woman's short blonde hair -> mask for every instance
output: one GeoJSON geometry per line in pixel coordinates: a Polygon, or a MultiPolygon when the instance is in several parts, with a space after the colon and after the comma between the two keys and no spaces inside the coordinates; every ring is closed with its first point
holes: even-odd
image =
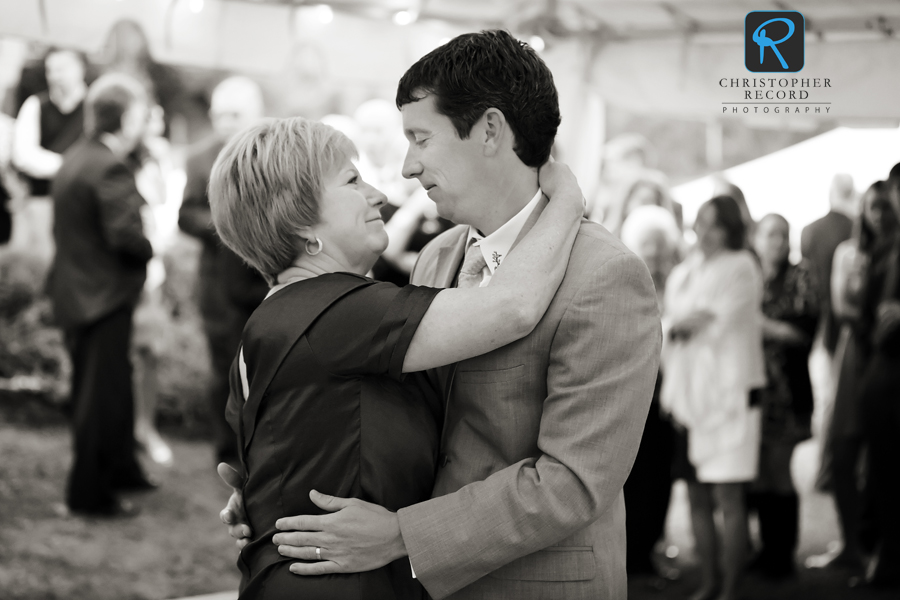
{"type": "Polygon", "coordinates": [[[209,195],[213,221],[219,236],[224,243],[271,282],[292,264],[303,247],[300,235],[302,228],[314,225],[319,221],[319,204],[325,180],[345,160],[356,156],[355,147],[347,137],[333,128],[316,121],[297,117],[271,120],[252,127],[234,136],[219,154],[210,176],[209,195]]]}

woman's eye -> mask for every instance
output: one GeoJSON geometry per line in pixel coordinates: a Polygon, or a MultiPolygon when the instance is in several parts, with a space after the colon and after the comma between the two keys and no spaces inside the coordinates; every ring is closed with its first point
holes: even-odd
{"type": "Polygon", "coordinates": [[[354,176],[347,182],[350,184],[357,184],[359,179],[358,176],[354,176]]]}

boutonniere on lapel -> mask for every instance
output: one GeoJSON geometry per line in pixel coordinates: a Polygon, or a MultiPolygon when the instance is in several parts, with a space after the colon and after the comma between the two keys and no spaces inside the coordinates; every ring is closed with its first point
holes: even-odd
{"type": "Polygon", "coordinates": [[[501,261],[502,259],[502,255],[495,251],[492,254],[492,255],[491,259],[495,266],[495,268],[500,266],[501,261]]]}

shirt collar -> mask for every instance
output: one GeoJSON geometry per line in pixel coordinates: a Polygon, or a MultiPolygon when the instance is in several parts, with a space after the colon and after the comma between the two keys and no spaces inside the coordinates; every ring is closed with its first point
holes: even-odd
{"type": "Polygon", "coordinates": [[[486,263],[492,276],[513,246],[529,217],[536,207],[542,195],[542,190],[538,189],[535,195],[525,207],[495,231],[486,237],[479,233],[475,227],[469,226],[468,242],[480,247],[486,263]]]}

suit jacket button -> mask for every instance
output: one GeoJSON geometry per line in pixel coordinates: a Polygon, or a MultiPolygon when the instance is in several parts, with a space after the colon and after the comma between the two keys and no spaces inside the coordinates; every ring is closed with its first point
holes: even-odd
{"type": "Polygon", "coordinates": [[[444,453],[440,453],[438,457],[438,465],[443,468],[447,465],[450,461],[449,457],[444,453]]]}

